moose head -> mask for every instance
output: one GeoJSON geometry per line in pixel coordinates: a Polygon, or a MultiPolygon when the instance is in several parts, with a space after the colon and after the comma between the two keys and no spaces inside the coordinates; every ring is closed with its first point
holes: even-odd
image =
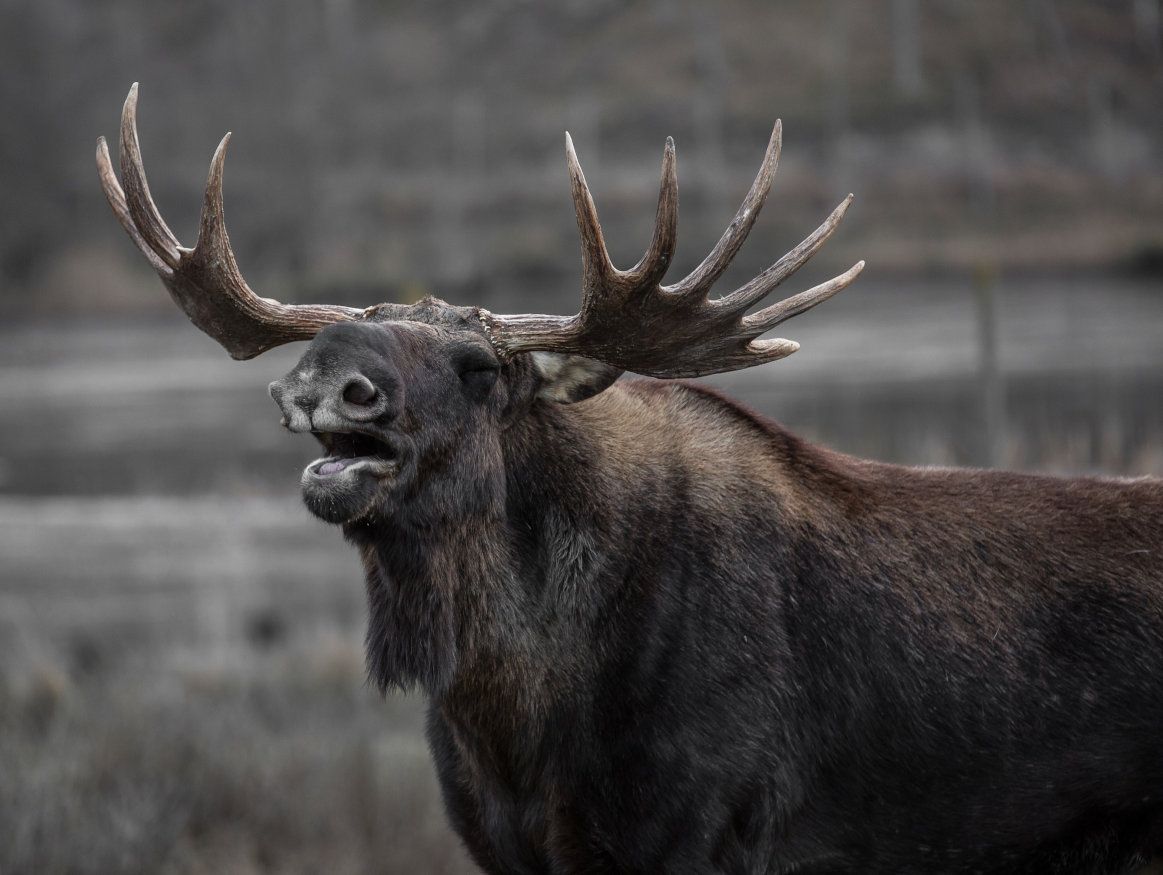
{"type": "Polygon", "coordinates": [[[772,328],[830,298],[853,282],[864,263],[811,289],[752,313],[746,314],[809,259],[835,231],[852,200],[850,194],[813,233],[757,277],[726,296],[710,300],[707,294],[741,247],[767,198],[781,151],[781,124],[775,125],[758,174],[732,222],[707,257],[688,276],[669,286],[661,284],[675,250],[678,200],[675,149],[669,137],[664,150],[654,236],[645,254],[630,270],[618,270],[609,258],[593,201],[570,138],[566,136],[567,162],[583,253],[581,310],[576,316],[496,315],[478,307],[456,307],[431,297],[413,305],[381,304],[361,310],[338,306],[286,305],[253,293],[238,270],[224,224],[222,185],[228,133],[212,158],[196,245],[181,247],[150,197],[136,131],[137,84],[124,103],[121,131],[121,188],[102,137],[96,153],[103,189],[118,219],[190,319],[237,359],[248,359],[282,343],[314,338],[297,367],[269,388],[289,430],[316,434],[327,454],[303,471],[303,493],[310,510],[327,521],[347,524],[371,514],[401,514],[435,484],[456,482],[460,502],[485,492],[472,484],[499,475],[494,464],[507,427],[536,403],[571,404],[604,391],[624,371],[664,378],[697,376],[749,367],[783,358],[799,349],[793,340],[759,338],[772,328]]]}

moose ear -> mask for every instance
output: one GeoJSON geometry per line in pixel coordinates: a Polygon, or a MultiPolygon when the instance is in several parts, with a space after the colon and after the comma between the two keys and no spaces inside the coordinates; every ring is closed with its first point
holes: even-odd
{"type": "Polygon", "coordinates": [[[578,402],[598,394],[614,383],[623,371],[615,367],[590,358],[572,354],[545,352],[532,352],[535,369],[541,381],[538,393],[539,398],[565,404],[578,402]]]}

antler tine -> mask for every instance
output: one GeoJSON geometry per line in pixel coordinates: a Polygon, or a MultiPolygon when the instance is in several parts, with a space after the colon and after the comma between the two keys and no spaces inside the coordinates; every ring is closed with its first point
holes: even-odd
{"type": "Polygon", "coordinates": [[[824,302],[850,285],[863,270],[865,263],[862,259],[846,272],[812,288],[771,305],[742,319],[742,325],[745,331],[756,337],[793,317],[801,314],[824,302]]]}
{"type": "Polygon", "coordinates": [[[797,271],[818,251],[834,232],[844,217],[855,195],[850,193],[832,212],[817,229],[767,269],[737,290],[723,297],[709,302],[718,309],[741,312],[754,305],[764,298],[782,282],[797,271]]]}
{"type": "Polygon", "coordinates": [[[676,295],[704,296],[727,268],[747,238],[765,202],[778,167],[782,144],[782,122],[778,119],[774,125],[764,157],[756,177],[735,216],[710,253],[689,275],[671,286],[662,287],[663,292],[676,295]]]}
{"type": "Polygon", "coordinates": [[[172,274],[172,269],[163,261],[142,236],[134,222],[127,205],[124,193],[116,177],[105,138],[101,136],[97,141],[96,158],[101,186],[108,202],[119,222],[133,241],[136,246],[160,275],[165,278],[172,274]]]}
{"type": "Polygon", "coordinates": [[[673,138],[667,136],[662,164],[660,186],[653,237],[648,249],[634,267],[622,273],[626,282],[633,285],[654,286],[662,279],[671,263],[677,242],[678,192],[676,157],[673,138]]]}
{"type": "Polygon", "coordinates": [[[198,239],[189,259],[206,265],[220,264],[227,282],[224,292],[244,304],[257,297],[249,287],[241,275],[231,248],[224,220],[223,176],[227,147],[232,135],[229,131],[221,140],[212,158],[205,188],[203,208],[200,217],[198,239]]]}
{"type": "Polygon", "coordinates": [[[567,164],[571,182],[571,191],[582,245],[583,267],[583,294],[588,295],[599,291],[617,272],[610,259],[605,245],[596,207],[582,171],[570,134],[566,132],[567,164]]]}
{"type": "Polygon", "coordinates": [[[211,161],[196,247],[183,249],[160,215],[150,195],[142,163],[135,122],[138,87],[135,82],[126,100],[121,121],[121,166],[125,189],[118,182],[104,138],[98,140],[96,159],[103,191],[120,223],[163,280],[173,299],[197,327],[216,340],[236,359],[249,359],[275,346],[295,340],[309,339],[330,323],[369,317],[377,309],[361,310],[331,305],[284,305],[273,299],[260,297],[249,288],[238,269],[225,228],[222,191],[224,161],[230,133],[223,138],[211,161]]]}
{"type": "MultiPolygon", "coordinates": [[[[207,178],[197,240],[194,249],[185,255],[185,266],[188,271],[200,273],[212,277],[216,283],[215,290],[222,298],[236,309],[257,321],[267,320],[277,324],[293,311],[271,299],[260,298],[249,287],[238,268],[229,240],[224,218],[223,185],[224,164],[231,133],[227,132],[221,140],[211,160],[207,178]]],[[[178,301],[193,319],[195,309],[201,314],[203,301],[178,301]]],[[[218,326],[219,331],[229,330],[228,326],[218,326]]],[[[235,357],[250,357],[259,353],[255,352],[249,355],[235,357]]]]}
{"type": "Polygon", "coordinates": [[[177,239],[162,218],[151,196],[142,161],[136,126],[136,108],[138,93],[138,83],[134,83],[131,87],[123,107],[120,135],[121,143],[121,158],[120,163],[128,207],[141,236],[162,261],[172,268],[177,267],[179,259],[177,239]]]}

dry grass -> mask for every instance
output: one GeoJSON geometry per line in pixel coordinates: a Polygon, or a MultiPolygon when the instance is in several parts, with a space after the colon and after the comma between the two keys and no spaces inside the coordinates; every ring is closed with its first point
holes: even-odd
{"type": "Polygon", "coordinates": [[[241,679],[237,667],[216,671],[140,665],[99,681],[78,684],[63,671],[42,665],[10,678],[0,695],[0,833],[0,871],[7,873],[260,873],[474,872],[445,823],[427,752],[420,737],[418,702],[381,700],[361,683],[358,651],[337,663],[335,648],[324,644],[319,654],[260,658],[251,674],[241,679]]]}

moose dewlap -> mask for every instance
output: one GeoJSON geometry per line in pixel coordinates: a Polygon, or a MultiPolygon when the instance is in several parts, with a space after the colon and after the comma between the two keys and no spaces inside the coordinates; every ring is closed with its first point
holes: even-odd
{"type": "Polygon", "coordinates": [[[1163,850],[1163,480],[1057,479],[991,471],[913,469],[859,460],[816,447],[700,384],[664,379],[617,379],[625,371],[660,378],[690,377],[762,364],[795,352],[795,342],[761,336],[848,286],[863,266],[749,314],[831,237],[851,200],[757,278],[721,298],[708,296],[759,216],[777,167],[781,133],[777,122],[757,177],[730,226],[705,260],[682,280],[663,286],[676,240],[677,188],[674,146],[667,140],[653,240],[638,265],[617,270],[607,254],[596,211],[571,143],[566,153],[583,254],[581,307],[577,316],[501,315],[431,299],[367,308],[286,305],[253,294],[239,273],[222,220],[224,140],[213,158],[196,245],[182,248],[151,200],[138,147],[133,86],[122,115],[120,184],[103,140],[97,145],[101,183],[118,219],[192,321],[240,359],[293,340],[311,340],[297,367],[269,388],[290,431],[314,433],[325,454],[302,473],[304,501],[359,549],[367,573],[369,673],[382,688],[420,688],[429,701],[428,736],[450,820],[481,867],[492,873],[575,872],[1125,872],[1163,850]]]}

